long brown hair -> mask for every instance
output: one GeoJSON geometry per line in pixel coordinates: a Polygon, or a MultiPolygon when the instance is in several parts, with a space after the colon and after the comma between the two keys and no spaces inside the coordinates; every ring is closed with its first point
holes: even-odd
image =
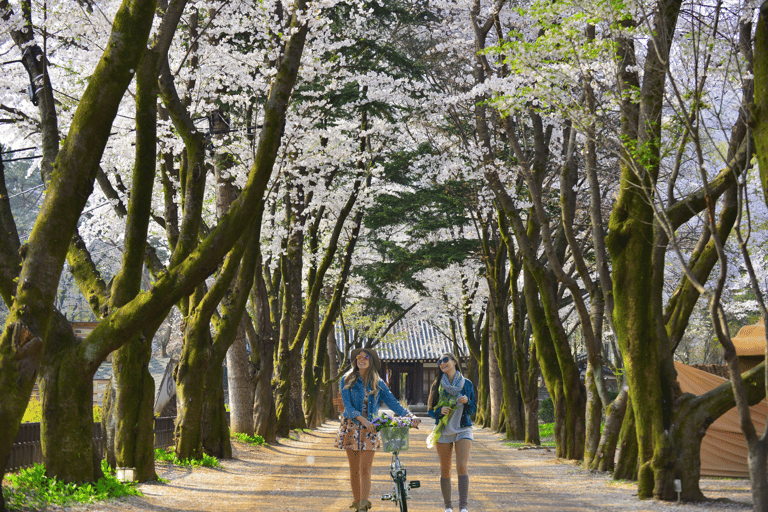
{"type": "MultiPolygon", "coordinates": [[[[380,377],[373,362],[372,357],[369,352],[364,351],[371,357],[368,370],[362,377],[363,386],[370,387],[374,396],[379,392],[379,383],[380,377]]],[[[351,368],[344,376],[344,389],[348,389],[355,385],[356,381],[361,378],[359,369],[356,358],[351,363],[351,368]]]]}
{"type": "MultiPolygon", "coordinates": [[[[439,400],[439,387],[442,377],[445,373],[440,368],[439,362],[438,364],[438,373],[436,378],[431,385],[428,401],[428,406],[431,410],[436,406],[439,400]]],[[[440,359],[447,356],[451,358],[456,364],[456,370],[463,374],[461,363],[452,353],[445,353],[440,356],[440,359]]]]}

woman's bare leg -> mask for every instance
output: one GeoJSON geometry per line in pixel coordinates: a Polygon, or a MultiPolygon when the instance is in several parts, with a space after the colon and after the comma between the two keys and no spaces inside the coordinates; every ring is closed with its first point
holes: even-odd
{"type": "Polygon", "coordinates": [[[468,439],[461,439],[455,443],[456,447],[456,466],[458,475],[468,475],[468,460],[472,441],[468,439]]]}
{"type": "Polygon", "coordinates": [[[348,458],[350,473],[350,480],[353,497],[353,501],[356,503],[360,501],[361,497],[361,492],[360,463],[361,459],[360,454],[365,452],[346,449],[346,453],[348,458]]]}
{"type": "Polygon", "coordinates": [[[360,500],[368,500],[369,498],[371,486],[371,470],[375,453],[373,450],[364,450],[358,452],[360,456],[360,500]]]}
{"type": "Polygon", "coordinates": [[[440,463],[441,477],[446,478],[450,478],[451,474],[451,457],[453,449],[453,443],[436,443],[436,447],[440,463]]]}

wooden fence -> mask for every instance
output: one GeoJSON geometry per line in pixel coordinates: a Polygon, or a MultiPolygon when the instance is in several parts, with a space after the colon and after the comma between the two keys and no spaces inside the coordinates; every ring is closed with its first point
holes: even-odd
{"type": "MultiPolygon", "coordinates": [[[[33,466],[34,464],[43,462],[40,438],[40,423],[23,423],[13,445],[6,467],[6,471],[11,471],[33,466]]],[[[174,445],[174,427],[175,417],[155,418],[154,429],[154,448],[163,448],[174,445]]],[[[103,440],[101,423],[93,423],[93,436],[94,446],[99,457],[103,459],[103,440]]]]}

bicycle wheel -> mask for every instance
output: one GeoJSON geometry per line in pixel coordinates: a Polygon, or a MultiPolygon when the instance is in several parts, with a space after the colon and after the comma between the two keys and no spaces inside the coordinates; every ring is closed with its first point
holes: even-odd
{"type": "Polygon", "coordinates": [[[407,512],[406,491],[405,477],[401,476],[397,478],[395,483],[396,487],[396,491],[401,512],[407,512]]]}

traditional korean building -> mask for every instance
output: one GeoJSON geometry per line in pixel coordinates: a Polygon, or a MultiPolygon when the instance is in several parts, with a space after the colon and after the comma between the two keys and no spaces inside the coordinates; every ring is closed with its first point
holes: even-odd
{"type": "MultiPolygon", "coordinates": [[[[445,352],[455,353],[465,367],[469,357],[469,352],[464,339],[457,336],[455,347],[449,326],[436,324],[428,320],[401,321],[392,328],[391,332],[396,335],[400,334],[398,341],[378,344],[374,347],[382,361],[381,376],[387,383],[394,395],[400,400],[406,400],[409,405],[423,405],[427,402],[430,387],[438,372],[437,359],[445,352]]],[[[337,331],[336,337],[339,350],[345,352],[345,333],[337,331]]],[[[346,352],[347,357],[354,347],[350,347],[346,352]]]]}

